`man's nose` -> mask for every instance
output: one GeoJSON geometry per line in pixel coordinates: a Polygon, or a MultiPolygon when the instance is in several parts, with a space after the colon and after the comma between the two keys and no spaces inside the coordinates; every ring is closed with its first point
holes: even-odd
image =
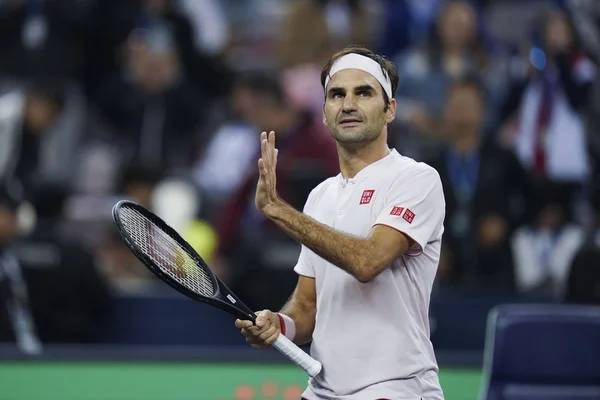
{"type": "Polygon", "coordinates": [[[354,96],[350,95],[346,95],[344,99],[343,106],[343,111],[347,112],[356,110],[358,108],[357,107],[354,96]]]}

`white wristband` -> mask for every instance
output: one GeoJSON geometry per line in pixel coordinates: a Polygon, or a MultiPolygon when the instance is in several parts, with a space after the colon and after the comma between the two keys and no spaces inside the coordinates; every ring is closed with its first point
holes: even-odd
{"type": "Polygon", "coordinates": [[[295,323],[292,318],[286,315],[281,313],[277,313],[278,316],[280,320],[281,329],[281,333],[288,339],[293,341],[296,331],[295,327],[295,323]]]}

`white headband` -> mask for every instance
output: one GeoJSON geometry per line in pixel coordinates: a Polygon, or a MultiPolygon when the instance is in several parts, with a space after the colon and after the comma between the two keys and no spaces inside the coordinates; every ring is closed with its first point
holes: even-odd
{"type": "Polygon", "coordinates": [[[392,87],[391,82],[388,77],[383,71],[379,63],[368,57],[355,53],[350,53],[341,57],[333,64],[325,81],[325,87],[326,89],[329,81],[334,74],[342,70],[349,69],[356,69],[364,71],[370,74],[381,84],[389,99],[392,99],[392,87]]]}

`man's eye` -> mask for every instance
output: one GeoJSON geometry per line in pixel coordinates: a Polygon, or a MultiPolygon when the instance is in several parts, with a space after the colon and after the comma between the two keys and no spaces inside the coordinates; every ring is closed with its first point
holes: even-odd
{"type": "Polygon", "coordinates": [[[332,98],[337,99],[342,98],[342,94],[338,93],[334,93],[332,96],[332,98]]]}
{"type": "Polygon", "coordinates": [[[361,91],[357,94],[359,94],[359,96],[364,97],[368,97],[370,96],[370,92],[366,91],[361,91]]]}

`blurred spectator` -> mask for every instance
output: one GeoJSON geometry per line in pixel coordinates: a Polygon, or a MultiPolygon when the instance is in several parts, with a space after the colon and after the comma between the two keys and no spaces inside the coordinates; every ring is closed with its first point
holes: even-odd
{"type": "Polygon", "coordinates": [[[21,78],[59,77],[66,78],[82,78],[85,41],[88,34],[88,24],[93,0],[8,0],[0,2],[0,76],[5,75],[21,78]]]}
{"type": "Polygon", "coordinates": [[[218,55],[225,51],[228,44],[229,36],[229,22],[226,17],[223,5],[219,0],[180,0],[179,3],[181,10],[186,13],[190,21],[194,28],[195,36],[194,44],[196,48],[199,52],[213,55],[218,55]]]}
{"type": "Polygon", "coordinates": [[[600,190],[597,189],[592,197],[593,219],[593,225],[588,233],[584,243],[575,255],[569,268],[567,284],[564,299],[567,303],[582,304],[593,304],[600,305],[600,190]]]}
{"type": "Polygon", "coordinates": [[[21,266],[10,247],[18,234],[18,223],[17,212],[21,199],[19,194],[15,192],[15,187],[4,184],[0,187],[0,342],[15,342],[22,352],[30,354],[40,354],[42,347],[32,313],[28,287],[24,281],[21,266]]]}
{"type": "Polygon", "coordinates": [[[584,47],[588,51],[593,53],[593,57],[597,63],[600,58],[600,3],[595,0],[566,0],[565,2],[571,13],[575,27],[584,47]]]}
{"type": "Polygon", "coordinates": [[[162,174],[158,168],[149,167],[143,164],[132,162],[123,169],[121,175],[121,180],[117,192],[126,198],[139,204],[147,208],[152,208],[152,200],[154,191],[156,187],[162,179],[162,174]]]}
{"type": "Polygon", "coordinates": [[[594,187],[600,185],[600,132],[598,128],[600,125],[600,79],[596,78],[593,84],[590,101],[585,106],[585,124],[587,143],[590,157],[591,183],[594,187]]]}
{"type": "Polygon", "coordinates": [[[114,141],[120,144],[126,162],[136,159],[149,166],[165,168],[184,168],[190,164],[199,128],[204,120],[207,105],[186,76],[174,43],[173,33],[163,27],[155,27],[149,30],[134,32],[126,45],[127,64],[122,72],[108,81],[103,87],[98,99],[101,113],[108,122],[115,133],[114,141]]]}
{"type": "Polygon", "coordinates": [[[383,0],[382,9],[381,14],[384,20],[384,26],[379,44],[380,49],[380,53],[387,57],[392,58],[408,50],[427,38],[432,28],[442,0],[383,0]]]}
{"type": "Polygon", "coordinates": [[[468,77],[451,83],[445,109],[444,125],[448,142],[428,163],[438,170],[443,184],[446,202],[446,227],[442,261],[439,273],[439,282],[443,284],[458,285],[471,288],[483,287],[501,289],[510,289],[514,287],[513,266],[509,242],[511,233],[522,221],[526,208],[525,199],[527,195],[528,177],[516,158],[510,151],[499,147],[494,134],[486,135],[483,129],[484,110],[486,106],[485,91],[478,80],[468,77]]]}
{"type": "MultiPolygon", "coordinates": [[[[134,31],[141,30],[167,29],[172,32],[174,45],[180,57],[184,69],[186,73],[202,93],[206,97],[213,99],[224,93],[227,85],[225,66],[209,54],[196,51],[195,38],[196,33],[188,15],[179,11],[174,0],[142,0],[140,12],[135,16],[134,31]]],[[[205,13],[209,11],[205,9],[205,13]]]]}
{"type": "MultiPolygon", "coordinates": [[[[113,287],[120,291],[134,291],[145,290],[156,284],[155,276],[141,263],[125,245],[114,229],[111,229],[100,250],[102,266],[113,287]]],[[[161,170],[141,165],[134,162],[123,168],[117,192],[124,198],[135,202],[149,209],[153,209],[152,205],[154,192],[162,177],[161,170]]]]}
{"type": "Polygon", "coordinates": [[[259,124],[264,125],[268,123],[263,115],[269,116],[274,112],[269,110],[285,101],[281,85],[276,78],[270,77],[268,73],[257,72],[241,73],[233,83],[229,101],[229,114],[224,122],[216,131],[207,147],[202,153],[194,169],[195,180],[204,192],[207,199],[213,203],[221,203],[228,200],[231,195],[238,191],[247,178],[249,169],[254,170],[256,158],[260,147],[259,139],[260,129],[273,129],[259,124]]]}
{"type": "Polygon", "coordinates": [[[67,192],[63,186],[49,183],[39,183],[30,199],[36,212],[37,222],[32,233],[15,241],[9,249],[13,256],[13,268],[18,268],[22,273],[23,283],[30,300],[32,320],[42,343],[83,343],[96,341],[101,327],[110,308],[110,297],[105,281],[99,270],[93,255],[76,240],[65,236],[61,229],[61,222],[67,192]]]}
{"type": "Polygon", "coordinates": [[[309,0],[302,2],[287,2],[287,11],[280,25],[280,31],[277,35],[277,53],[278,63],[282,70],[285,91],[291,102],[296,106],[310,109],[321,114],[324,96],[324,91],[320,84],[320,75],[322,67],[333,53],[350,44],[363,45],[369,47],[375,45],[376,34],[375,15],[371,7],[374,3],[360,0],[309,0]]]}
{"type": "Polygon", "coordinates": [[[278,55],[279,65],[284,68],[307,64],[314,64],[323,65],[331,54],[350,44],[360,45],[369,47],[374,44],[375,34],[375,23],[368,11],[366,2],[359,0],[309,0],[300,2],[292,1],[287,3],[288,8],[285,16],[282,21],[280,31],[278,35],[278,55]]]}
{"type": "Polygon", "coordinates": [[[101,267],[108,278],[109,284],[114,291],[118,293],[129,293],[144,292],[155,287],[160,283],[152,273],[151,271],[147,269],[127,247],[114,229],[108,231],[108,233],[99,250],[101,267]]]}
{"type": "Polygon", "coordinates": [[[12,91],[0,97],[0,106],[3,111],[0,117],[0,177],[4,179],[17,178],[28,190],[33,180],[42,177],[67,184],[72,176],[73,169],[77,161],[77,152],[82,134],[79,115],[73,115],[82,111],[67,109],[67,87],[59,81],[52,81],[37,81],[28,89],[12,91]]]}
{"type": "MultiPolygon", "coordinates": [[[[295,285],[296,278],[290,272],[297,259],[299,247],[255,209],[254,198],[258,172],[255,162],[260,156],[259,131],[275,131],[277,135],[278,159],[277,178],[279,195],[287,202],[298,209],[302,209],[309,192],[323,180],[340,172],[335,144],[319,117],[290,106],[284,95],[278,78],[264,75],[253,79],[252,90],[248,90],[239,98],[236,106],[243,119],[256,129],[254,146],[244,149],[253,156],[248,165],[239,167],[245,169],[244,177],[230,199],[219,209],[217,224],[219,235],[219,255],[227,264],[234,283],[245,282],[239,288],[241,297],[257,307],[280,307],[295,285]],[[259,289],[264,285],[274,285],[278,286],[276,291],[259,289]]],[[[225,154],[228,147],[224,147],[219,154],[225,154]]],[[[231,162],[229,156],[220,160],[231,162]]]]}
{"type": "Polygon", "coordinates": [[[495,111],[502,94],[502,76],[498,62],[487,49],[481,34],[475,10],[467,1],[455,0],[445,3],[440,10],[432,33],[425,45],[409,51],[396,58],[401,78],[397,94],[399,119],[407,123],[419,132],[428,136],[438,136],[443,129],[439,125],[443,110],[445,96],[448,86],[453,79],[475,74],[480,75],[487,91],[488,100],[485,115],[486,128],[494,127],[495,111]]]}
{"type": "Polygon", "coordinates": [[[218,245],[217,231],[206,221],[200,217],[203,212],[204,204],[203,197],[193,184],[186,179],[172,177],[164,180],[157,185],[152,194],[152,207],[153,211],[180,234],[200,255],[208,264],[212,266],[213,257],[218,245]]]}
{"type": "Polygon", "coordinates": [[[584,240],[585,232],[583,228],[573,223],[572,203],[570,195],[571,191],[567,185],[548,181],[537,183],[535,190],[536,205],[534,218],[532,222],[516,231],[512,240],[516,271],[516,280],[519,291],[543,296],[554,299],[562,298],[564,294],[568,271],[576,251],[580,248],[584,240]]]}
{"type": "MultiPolygon", "coordinates": [[[[223,66],[212,54],[198,51],[195,43],[197,34],[190,18],[186,13],[187,7],[182,10],[177,1],[169,0],[131,0],[122,2],[108,1],[98,1],[94,10],[94,19],[87,60],[87,86],[93,94],[99,89],[106,78],[117,73],[122,61],[127,62],[127,51],[125,51],[125,59],[116,55],[123,55],[120,49],[122,45],[133,33],[140,35],[147,31],[168,31],[172,37],[172,45],[177,51],[182,68],[190,79],[206,97],[212,98],[225,92],[227,75],[223,66]]],[[[203,14],[210,13],[210,10],[196,10],[203,14]]]]}
{"type": "Polygon", "coordinates": [[[590,99],[590,92],[597,69],[583,51],[578,36],[568,15],[558,10],[551,10],[544,14],[539,25],[533,48],[528,47],[528,59],[511,63],[512,87],[502,114],[505,118],[516,112],[516,128],[513,138],[509,139],[522,163],[537,176],[554,180],[584,183],[590,175],[588,147],[581,113],[590,99]]]}
{"type": "MultiPolygon", "coordinates": [[[[182,236],[207,262],[211,263],[218,242],[216,230],[208,223],[199,217],[202,204],[202,200],[196,188],[185,179],[174,177],[163,179],[163,174],[158,170],[134,163],[126,167],[122,172],[122,177],[118,191],[122,197],[135,202],[151,210],[182,235],[182,236]]],[[[112,285],[120,291],[143,291],[154,287],[157,282],[154,275],[145,267],[138,260],[124,244],[115,231],[111,230],[104,242],[101,251],[104,268],[110,278],[112,285]]],[[[215,270],[219,266],[210,265],[215,270]]]]}

